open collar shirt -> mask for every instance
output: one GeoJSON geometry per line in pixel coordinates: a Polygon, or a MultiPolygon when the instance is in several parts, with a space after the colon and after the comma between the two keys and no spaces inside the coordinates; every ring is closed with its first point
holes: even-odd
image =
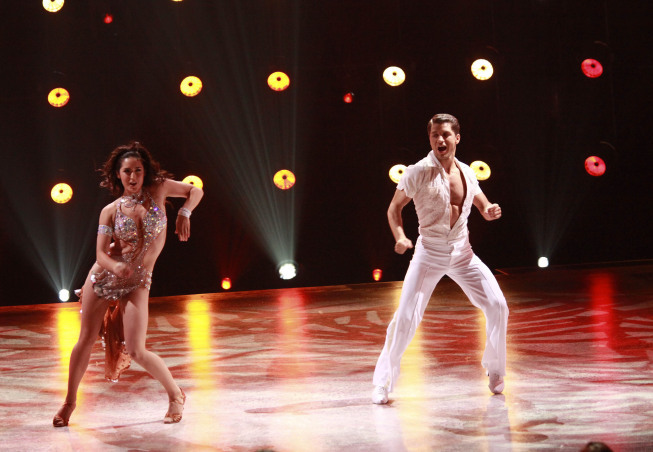
{"type": "Polygon", "coordinates": [[[426,157],[405,170],[398,184],[396,189],[404,190],[405,194],[413,200],[419,221],[419,232],[422,237],[448,241],[455,241],[468,235],[467,220],[471,212],[474,197],[482,192],[474,173],[469,166],[455,159],[456,164],[465,180],[466,192],[461,213],[455,224],[450,228],[451,205],[450,200],[450,186],[448,177],[445,171],[432,150],[426,157]]]}

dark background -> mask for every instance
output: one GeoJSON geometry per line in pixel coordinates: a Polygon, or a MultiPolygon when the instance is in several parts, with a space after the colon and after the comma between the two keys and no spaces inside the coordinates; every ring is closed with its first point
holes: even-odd
{"type": "MultiPolygon", "coordinates": [[[[411,256],[395,256],[385,213],[395,188],[387,173],[392,164],[412,164],[429,153],[425,124],[434,113],[449,112],[459,117],[462,128],[457,157],[466,163],[479,159],[491,165],[492,177],[480,185],[491,201],[502,204],[504,218],[487,224],[475,210],[469,220],[474,251],[492,268],[534,267],[539,256],[546,254],[553,265],[582,264],[651,258],[650,217],[651,117],[650,77],[652,66],[649,2],[535,0],[446,2],[341,0],[125,1],[67,2],[58,14],[46,12],[38,1],[1,3],[1,124],[0,245],[2,305],[56,302],[60,286],[80,287],[94,257],[94,240],[100,208],[112,200],[99,186],[98,168],[113,148],[134,139],[141,141],[177,179],[193,173],[204,179],[205,198],[192,216],[192,237],[189,243],[178,243],[172,229],[180,200],[172,200],[168,241],[155,269],[152,296],[220,291],[220,278],[230,276],[236,290],[370,282],[373,268],[382,268],[384,280],[401,280],[411,256]],[[296,279],[282,282],[276,275],[275,241],[264,234],[287,226],[300,272],[296,279]],[[495,76],[481,83],[471,76],[469,65],[479,55],[494,60],[495,76]],[[278,190],[271,183],[272,174],[283,167],[296,172],[298,183],[289,193],[278,190]],[[199,96],[188,99],[178,91],[181,80],[188,75],[199,75],[205,85],[199,96]],[[73,187],[74,195],[70,203],[58,206],[48,197],[52,185],[64,181],[73,187]],[[404,85],[389,88],[380,77],[387,65],[401,66],[408,76],[404,85]],[[590,177],[582,164],[588,155],[600,155],[609,166],[604,177],[590,177]],[[580,62],[589,57],[600,59],[606,71],[599,79],[587,79],[580,71],[580,62]],[[275,93],[266,86],[267,75],[279,69],[290,75],[290,89],[275,93]],[[62,85],[72,94],[68,106],[56,109],[46,102],[48,91],[62,85]],[[346,105],[341,97],[351,90],[355,102],[346,105]],[[102,18],[109,12],[115,21],[106,25],[102,18]],[[279,216],[277,227],[264,223],[279,216]]],[[[415,240],[417,222],[411,205],[404,212],[406,230],[415,240]]]]}

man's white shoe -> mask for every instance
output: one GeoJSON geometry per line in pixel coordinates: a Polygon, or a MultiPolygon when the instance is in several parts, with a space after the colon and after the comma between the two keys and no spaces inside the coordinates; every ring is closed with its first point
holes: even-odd
{"type": "Polygon", "coordinates": [[[488,386],[492,393],[497,394],[501,394],[504,389],[504,383],[503,378],[500,374],[496,373],[489,373],[489,384],[488,386]]]}
{"type": "Polygon", "coordinates": [[[372,399],[373,403],[378,404],[386,404],[388,401],[388,392],[386,387],[384,386],[375,386],[374,390],[373,391],[372,399]]]}

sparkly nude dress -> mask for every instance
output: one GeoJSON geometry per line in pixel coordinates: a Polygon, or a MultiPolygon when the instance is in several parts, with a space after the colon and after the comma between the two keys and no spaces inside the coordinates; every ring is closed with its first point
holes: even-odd
{"type": "Polygon", "coordinates": [[[121,373],[130,366],[131,359],[125,348],[121,309],[119,305],[119,300],[140,286],[150,290],[153,273],[145,267],[143,261],[150,246],[167,226],[167,218],[164,210],[157,205],[146,190],[140,198],[125,196],[118,199],[113,228],[101,224],[98,229],[98,234],[108,235],[129,245],[129,251],[114,258],[126,263],[134,270],[128,278],[120,277],[108,270],[104,269],[90,276],[95,294],[99,297],[110,301],[100,333],[105,350],[105,377],[111,381],[117,381],[121,373]],[[136,205],[150,204],[143,219],[135,219],[129,216],[125,212],[136,209],[136,205]]]}

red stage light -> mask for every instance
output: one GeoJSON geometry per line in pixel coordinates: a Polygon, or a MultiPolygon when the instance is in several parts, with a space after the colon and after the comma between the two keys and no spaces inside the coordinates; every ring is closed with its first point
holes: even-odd
{"type": "Polygon", "coordinates": [[[372,274],[373,276],[374,281],[380,281],[382,276],[382,270],[380,269],[374,269],[372,274]]]}
{"type": "Polygon", "coordinates": [[[346,103],[352,103],[353,101],[354,94],[351,92],[349,92],[343,96],[343,101],[346,103]]]}
{"type": "Polygon", "coordinates": [[[600,157],[594,156],[589,156],[585,161],[585,168],[588,174],[592,176],[600,176],[604,174],[606,170],[606,165],[604,161],[600,157]]]}
{"type": "Polygon", "coordinates": [[[581,68],[584,75],[590,78],[596,78],[602,75],[603,71],[603,67],[599,61],[594,59],[585,59],[581,64],[581,68]]]}
{"type": "Polygon", "coordinates": [[[223,278],[221,285],[221,286],[224,290],[228,290],[232,287],[230,278],[223,278]]]}
{"type": "Polygon", "coordinates": [[[104,17],[104,22],[105,24],[109,24],[112,23],[113,19],[113,17],[112,15],[107,13],[104,17]]]}

